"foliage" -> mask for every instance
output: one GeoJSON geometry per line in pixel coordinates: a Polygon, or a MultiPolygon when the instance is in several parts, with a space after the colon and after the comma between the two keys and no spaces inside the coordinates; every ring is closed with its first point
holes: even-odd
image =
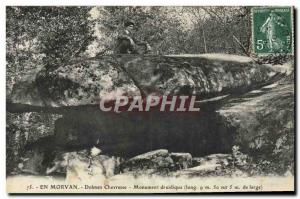
{"type": "MultiPolygon", "coordinates": [[[[64,64],[85,51],[89,43],[93,38],[93,21],[88,19],[90,7],[7,7],[7,25],[6,30],[7,36],[6,40],[7,80],[7,96],[9,96],[15,82],[17,82],[33,69],[35,70],[44,67],[49,71],[59,66],[64,64]]],[[[52,132],[54,120],[58,117],[52,115],[32,113],[18,114],[11,114],[7,113],[7,159],[8,164],[15,164],[25,145],[29,141],[34,141],[52,132]]],[[[8,172],[12,166],[8,165],[8,172]]]]}
{"type": "Polygon", "coordinates": [[[268,64],[277,65],[277,64],[281,65],[287,62],[288,61],[293,59],[293,56],[292,55],[284,54],[269,54],[271,55],[260,57],[258,58],[256,62],[260,64],[268,64]]]}
{"type": "Polygon", "coordinates": [[[278,142],[282,142],[274,150],[272,154],[257,155],[253,154],[248,154],[241,152],[240,146],[233,146],[232,151],[232,160],[228,166],[223,166],[223,170],[228,172],[228,167],[232,174],[238,169],[245,173],[249,176],[266,175],[285,175],[290,172],[292,175],[294,170],[293,159],[293,148],[291,143],[286,143],[280,139],[278,142]]]}
{"type": "Polygon", "coordinates": [[[31,69],[43,66],[49,69],[55,68],[65,63],[84,52],[89,43],[93,38],[93,21],[88,19],[90,7],[7,7],[7,38],[6,42],[7,52],[6,56],[7,62],[7,89],[9,93],[12,88],[12,85],[22,76],[26,74],[31,69]]]}
{"type": "Polygon", "coordinates": [[[156,7],[138,7],[97,7],[92,9],[94,13],[97,22],[96,31],[97,39],[91,47],[99,53],[113,53],[115,43],[115,39],[119,31],[124,28],[123,25],[127,20],[133,20],[135,23],[135,37],[140,40],[148,42],[152,47],[152,53],[156,54],[207,53],[220,52],[225,53],[248,54],[250,49],[250,9],[245,7],[156,7]]]}
{"type": "Polygon", "coordinates": [[[24,149],[27,144],[33,143],[33,142],[49,135],[52,135],[54,131],[54,124],[55,120],[62,116],[58,115],[54,115],[43,113],[42,114],[36,113],[29,113],[17,114],[7,113],[6,137],[6,141],[7,173],[13,172],[25,151],[24,149]]]}
{"type": "Polygon", "coordinates": [[[226,53],[248,55],[250,54],[250,40],[251,36],[250,25],[250,7],[188,7],[183,9],[189,13],[194,28],[190,31],[189,35],[189,39],[186,40],[186,45],[190,46],[190,52],[205,53],[226,53]]]}
{"type": "Polygon", "coordinates": [[[205,53],[210,53],[217,52],[243,54],[248,53],[250,42],[249,8],[241,7],[142,7],[138,6],[106,7],[27,7],[7,7],[7,38],[6,42],[7,50],[7,90],[9,95],[14,83],[16,82],[31,69],[46,67],[51,70],[59,66],[64,65],[77,57],[85,58],[87,56],[92,56],[113,53],[116,38],[119,32],[124,28],[122,24],[129,19],[135,21],[135,30],[134,36],[139,40],[148,42],[152,47],[152,53],[157,54],[205,53]]]}

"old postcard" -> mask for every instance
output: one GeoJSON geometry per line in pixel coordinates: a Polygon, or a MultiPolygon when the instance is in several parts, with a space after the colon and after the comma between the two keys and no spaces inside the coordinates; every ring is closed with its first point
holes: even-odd
{"type": "Polygon", "coordinates": [[[166,6],[91,6],[87,7],[57,6],[6,6],[6,89],[7,93],[6,112],[6,184],[8,193],[194,193],[239,192],[295,192],[295,121],[294,8],[281,6],[264,7],[166,6]]]}

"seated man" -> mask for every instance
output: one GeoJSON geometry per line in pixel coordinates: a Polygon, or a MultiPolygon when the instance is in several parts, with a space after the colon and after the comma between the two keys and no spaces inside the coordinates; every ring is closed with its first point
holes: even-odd
{"type": "Polygon", "coordinates": [[[118,35],[117,39],[117,43],[115,51],[116,54],[141,54],[149,52],[151,48],[149,44],[147,42],[143,42],[139,41],[132,36],[132,32],[135,24],[131,21],[127,21],[124,25],[125,29],[118,35]],[[144,46],[144,49],[140,50],[139,46],[144,46]]]}

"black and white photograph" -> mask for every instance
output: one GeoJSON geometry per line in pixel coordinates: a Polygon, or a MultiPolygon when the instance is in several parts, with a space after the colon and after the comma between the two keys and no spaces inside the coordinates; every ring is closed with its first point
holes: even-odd
{"type": "Polygon", "coordinates": [[[239,6],[70,6],[6,6],[6,158],[6,193],[89,194],[211,193],[274,192],[295,192],[295,119],[296,115],[295,86],[295,6],[239,6]]]}

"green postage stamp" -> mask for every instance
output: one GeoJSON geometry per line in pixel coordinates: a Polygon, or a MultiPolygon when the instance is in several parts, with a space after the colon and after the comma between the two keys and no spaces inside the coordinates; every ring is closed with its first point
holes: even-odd
{"type": "Polygon", "coordinates": [[[293,54],[293,7],[256,7],[252,9],[252,34],[253,52],[258,55],[279,54],[293,54]]]}

